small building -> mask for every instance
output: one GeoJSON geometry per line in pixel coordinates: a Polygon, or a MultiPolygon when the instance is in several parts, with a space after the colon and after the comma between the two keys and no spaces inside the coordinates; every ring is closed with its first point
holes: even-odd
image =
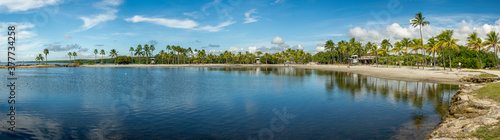
{"type": "Polygon", "coordinates": [[[377,55],[367,54],[365,55],[361,55],[360,59],[359,57],[359,62],[362,64],[371,64],[376,60],[374,59],[378,56],[377,55]]]}
{"type": "Polygon", "coordinates": [[[260,64],[260,58],[256,58],[256,64],[260,64]]]}
{"type": "Polygon", "coordinates": [[[151,58],[151,63],[149,64],[155,64],[155,60],[154,62],[155,58],[151,58]]]}

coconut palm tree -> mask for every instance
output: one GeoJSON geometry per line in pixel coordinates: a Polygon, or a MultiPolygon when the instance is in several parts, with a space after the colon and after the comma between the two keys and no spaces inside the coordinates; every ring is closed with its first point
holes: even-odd
{"type": "Polygon", "coordinates": [[[435,47],[437,43],[436,39],[435,37],[431,37],[430,39],[429,37],[427,44],[425,46],[426,50],[430,53],[431,53],[433,58],[432,61],[432,65],[435,66],[435,56],[436,52],[440,49],[436,47],[435,47]]]}
{"type": "Polygon", "coordinates": [[[392,50],[394,54],[398,54],[398,64],[399,68],[401,68],[401,64],[400,59],[401,55],[401,51],[403,51],[403,44],[402,46],[401,42],[397,41],[399,42],[397,42],[394,44],[394,48],[392,50]]]}
{"type": "Polygon", "coordinates": [[[385,54],[386,58],[386,61],[387,67],[389,66],[388,61],[388,53],[386,52],[390,52],[389,51],[392,47],[392,46],[389,40],[388,39],[384,39],[381,44],[382,47],[381,48],[383,53],[381,54],[385,54]]]}
{"type": "Polygon", "coordinates": [[[77,53],[75,52],[73,52],[74,61],[76,64],[76,59],[77,53]]]}
{"type": "Polygon", "coordinates": [[[103,57],[105,54],[104,48],[103,50],[102,48],[100,52],[101,58],[101,64],[103,64],[103,57]]]}
{"type": "MultiPolygon", "coordinates": [[[[143,49],[141,45],[140,44],[136,47],[134,55],[136,55],[140,57],[142,54],[143,56],[142,49],[143,49]]],[[[139,64],[141,59],[139,58],[138,64],[139,64]]]]}
{"type": "MultiPolygon", "coordinates": [[[[420,41],[421,41],[419,45],[419,47],[423,47],[424,46],[423,44],[422,27],[431,24],[427,21],[423,21],[425,20],[425,17],[423,17],[421,12],[415,14],[415,19],[413,19],[410,21],[410,25],[414,27],[414,28],[419,27],[420,33],[420,41]]],[[[419,68],[418,61],[419,61],[418,59],[418,55],[417,58],[417,68],[419,68]]],[[[418,49],[417,51],[417,56],[418,54],[418,49]]],[[[425,54],[424,55],[425,57],[425,54]]]]}
{"type": "Polygon", "coordinates": [[[330,52],[332,59],[332,63],[331,64],[335,63],[334,62],[334,56],[333,52],[335,48],[335,44],[332,40],[328,40],[325,45],[325,48],[330,51],[330,52]]]}
{"type": "Polygon", "coordinates": [[[152,53],[151,54],[152,57],[156,56],[154,54],[155,47],[152,43],[152,45],[150,45],[150,49],[152,53]]]}
{"type": "Polygon", "coordinates": [[[494,56],[497,70],[499,68],[498,63],[498,57],[497,55],[500,42],[499,38],[498,40],[499,34],[494,31],[492,31],[486,36],[488,37],[483,44],[483,45],[487,46],[486,49],[487,50],[489,51],[492,47],[494,50],[494,56]]]}
{"type": "Polygon", "coordinates": [[[134,54],[133,54],[135,50],[133,47],[130,47],[129,52],[131,53],[132,63],[133,64],[134,62],[133,57],[134,59],[134,54]]]}
{"type": "MultiPolygon", "coordinates": [[[[46,47],[46,49],[44,49],[43,53],[45,54],[45,58],[49,58],[47,56],[48,53],[49,55],[49,51],[46,47]]],[[[47,59],[45,59],[45,63],[47,64],[47,59]]]]}
{"type": "Polygon", "coordinates": [[[480,63],[480,67],[481,69],[483,68],[482,61],[478,52],[481,51],[481,50],[483,46],[482,41],[482,39],[478,37],[476,32],[474,32],[470,34],[469,35],[467,38],[468,42],[467,44],[469,48],[475,50],[476,55],[480,63]]]}
{"type": "Polygon", "coordinates": [[[371,52],[372,54],[376,56],[375,57],[374,63],[376,63],[376,67],[378,67],[378,46],[376,44],[368,43],[373,45],[369,45],[372,46],[370,50],[370,54],[371,52]]]}
{"type": "Polygon", "coordinates": [[[404,38],[401,40],[401,44],[405,47],[404,52],[405,50],[404,54],[406,58],[407,67],[408,65],[409,67],[409,62],[408,57],[409,59],[408,52],[410,46],[411,48],[411,40],[408,38],[404,38]]]}
{"type": "MultiPolygon", "coordinates": [[[[166,48],[167,53],[171,52],[169,51],[172,50],[171,46],[169,45],[167,45],[166,48]]],[[[169,61],[171,60],[167,59],[167,64],[171,62],[169,61]]]]}
{"type": "Polygon", "coordinates": [[[418,55],[418,52],[422,47],[421,48],[422,40],[415,38],[412,40],[411,46],[412,44],[412,49],[415,51],[417,60],[417,69],[419,69],[420,63],[420,59],[418,55]]]}
{"type": "Polygon", "coordinates": [[[116,57],[119,55],[117,53],[119,52],[114,49],[113,49],[109,52],[112,59],[113,58],[115,59],[114,62],[115,66],[116,65],[116,57]]]}
{"type": "Polygon", "coordinates": [[[454,49],[458,50],[459,52],[459,49],[456,43],[460,40],[453,38],[452,39],[453,31],[454,30],[445,30],[439,35],[441,36],[440,41],[438,44],[438,46],[443,46],[447,48],[449,53],[448,52],[449,59],[450,71],[452,71],[451,64],[451,50],[454,49]]]}
{"type": "Polygon", "coordinates": [[[150,48],[148,44],[145,44],[143,48],[144,52],[144,54],[146,57],[146,64],[148,64],[149,58],[149,54],[150,48]]]}
{"type": "Polygon", "coordinates": [[[96,56],[98,52],[98,51],[99,50],[95,49],[94,48],[95,60],[94,64],[96,64],[96,56]]]}
{"type": "Polygon", "coordinates": [[[42,54],[39,54],[35,59],[37,62],[38,60],[40,65],[40,62],[44,60],[44,56],[43,58],[42,54]]]}
{"type": "MultiPolygon", "coordinates": [[[[70,52],[69,51],[67,55],[69,56],[69,61],[72,61],[71,60],[72,53],[70,52]]],[[[71,63],[72,62],[70,62],[70,63],[71,63]]]]}

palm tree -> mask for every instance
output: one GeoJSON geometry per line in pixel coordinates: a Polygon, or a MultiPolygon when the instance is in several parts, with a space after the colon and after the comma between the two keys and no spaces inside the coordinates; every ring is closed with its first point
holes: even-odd
{"type": "Polygon", "coordinates": [[[482,44],[488,47],[485,47],[487,48],[485,49],[489,51],[492,47],[494,50],[494,54],[496,66],[497,70],[499,68],[498,63],[498,58],[497,54],[500,42],[499,38],[498,40],[499,34],[494,31],[492,31],[486,36],[488,37],[484,43],[482,44]]]}
{"type": "Polygon", "coordinates": [[[328,40],[325,45],[326,49],[330,51],[332,59],[332,65],[334,62],[334,58],[333,51],[335,48],[335,44],[332,40],[328,40]]]}
{"type": "Polygon", "coordinates": [[[422,40],[415,38],[412,40],[412,50],[413,48],[416,53],[417,63],[417,69],[419,69],[420,63],[419,65],[420,61],[419,56],[418,57],[418,52],[422,47],[421,48],[422,40]]]}
{"type": "Polygon", "coordinates": [[[470,34],[467,38],[468,42],[467,44],[470,49],[474,49],[476,53],[476,55],[480,63],[480,67],[481,69],[483,68],[481,59],[479,53],[478,55],[479,50],[480,52],[483,46],[481,38],[478,37],[476,32],[474,32],[470,34]]]}
{"type": "Polygon", "coordinates": [[[104,49],[101,49],[100,54],[102,58],[101,59],[101,66],[103,63],[103,57],[105,54],[105,53],[104,49]]]}
{"type": "Polygon", "coordinates": [[[385,54],[386,58],[386,60],[387,68],[389,66],[388,61],[388,53],[387,53],[392,47],[392,46],[389,40],[388,39],[384,39],[381,44],[382,45],[381,50],[384,52],[381,54],[385,54]]]}
{"type": "Polygon", "coordinates": [[[76,64],[76,59],[77,53],[75,52],[73,52],[74,61],[76,64]]]}
{"type": "Polygon", "coordinates": [[[146,57],[146,64],[148,64],[149,58],[149,54],[150,48],[148,44],[145,44],[143,50],[144,50],[144,54],[146,57]]]}
{"type": "Polygon", "coordinates": [[[95,60],[94,64],[96,64],[96,56],[98,52],[98,51],[99,50],[95,49],[94,48],[95,60]]]}
{"type": "Polygon", "coordinates": [[[402,45],[405,47],[404,52],[405,50],[404,56],[405,54],[407,66],[409,66],[408,57],[409,57],[408,54],[409,47],[411,46],[411,40],[408,38],[403,38],[403,40],[401,40],[402,45]]]}
{"type": "Polygon", "coordinates": [[[398,54],[398,63],[400,69],[401,67],[401,61],[400,63],[401,52],[403,49],[403,44],[402,46],[401,42],[396,42],[394,48],[392,50],[394,54],[398,54]]]}
{"type": "MultiPolygon", "coordinates": [[[[47,56],[48,53],[49,55],[49,51],[46,47],[46,49],[44,49],[43,53],[45,54],[45,58],[49,58],[47,56]]],[[[47,59],[45,59],[45,63],[47,64],[47,59]]]]}
{"type": "Polygon", "coordinates": [[[375,58],[374,63],[376,63],[377,68],[378,66],[378,46],[375,44],[370,43],[366,45],[373,44],[369,46],[372,46],[370,51],[374,56],[375,54],[375,58]]]}
{"type": "MultiPolygon", "coordinates": [[[[169,50],[172,50],[171,46],[169,45],[166,46],[167,53],[171,51],[169,50]]],[[[171,61],[167,59],[167,64],[171,63],[169,62],[171,61]]]]}
{"type": "Polygon", "coordinates": [[[154,53],[155,48],[153,44],[151,45],[150,46],[150,50],[152,51],[151,56],[154,57],[155,56],[154,53]]]}
{"type": "Polygon", "coordinates": [[[456,43],[460,40],[453,38],[452,39],[453,31],[454,30],[445,30],[439,35],[441,36],[440,41],[438,44],[438,46],[443,46],[447,48],[449,53],[449,57],[450,71],[452,71],[451,64],[451,50],[454,49],[458,50],[459,52],[459,49],[456,43]]]}
{"type": "MultiPolygon", "coordinates": [[[[70,52],[68,52],[69,60],[71,61],[71,59],[72,53],[70,52]]],[[[71,63],[71,62],[70,62],[70,63],[71,63]]]]}
{"type": "Polygon", "coordinates": [[[111,58],[115,58],[114,64],[116,65],[116,57],[118,56],[117,52],[118,53],[115,49],[113,49],[109,52],[111,57],[111,58]]]}
{"type": "MultiPolygon", "coordinates": [[[[422,26],[425,26],[431,24],[427,21],[423,21],[425,20],[425,17],[423,17],[421,12],[420,12],[416,14],[415,15],[415,19],[413,19],[409,22],[411,22],[410,25],[414,27],[414,28],[419,27],[420,31],[420,35],[421,39],[420,37],[421,44],[419,44],[421,48],[422,46],[423,48],[423,41],[422,30],[422,26]]],[[[418,49],[417,52],[417,68],[419,68],[418,61],[419,61],[418,58],[418,49]]],[[[424,55],[425,57],[425,54],[424,55]]]]}
{"type": "Polygon", "coordinates": [[[38,60],[40,65],[40,62],[44,60],[44,56],[43,58],[42,54],[39,54],[35,59],[37,62],[38,60]]]}
{"type": "Polygon", "coordinates": [[[132,62],[133,65],[134,61],[134,59],[133,61],[134,56],[133,52],[136,50],[132,47],[130,47],[129,52],[131,52],[132,62]]]}
{"type": "Polygon", "coordinates": [[[432,65],[435,66],[435,54],[439,49],[439,47],[435,47],[437,43],[436,39],[435,37],[431,37],[430,39],[429,37],[427,44],[425,46],[427,51],[429,51],[429,53],[432,53],[432,57],[433,57],[432,61],[432,65]]]}
{"type": "Polygon", "coordinates": [[[162,65],[164,62],[164,56],[165,52],[166,51],[162,50],[160,52],[160,57],[162,60],[162,65]]]}
{"type": "MultiPolygon", "coordinates": [[[[139,44],[135,50],[135,51],[134,55],[138,55],[140,57],[142,55],[143,55],[142,49],[143,49],[141,45],[139,44]]],[[[141,59],[139,58],[138,64],[139,64],[141,59]]]]}

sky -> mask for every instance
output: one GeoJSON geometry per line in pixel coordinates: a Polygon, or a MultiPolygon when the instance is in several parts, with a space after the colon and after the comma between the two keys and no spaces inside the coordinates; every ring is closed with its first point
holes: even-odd
{"type": "Polygon", "coordinates": [[[476,31],[480,37],[485,38],[487,32],[494,31],[500,32],[500,16],[499,12],[500,2],[493,0],[488,1],[484,0],[385,0],[381,1],[363,0],[358,1],[306,0],[150,0],[0,0],[0,38],[5,38],[4,43],[0,43],[0,53],[5,55],[0,56],[0,61],[5,62],[7,58],[7,27],[14,24],[17,28],[16,45],[16,60],[34,61],[37,54],[42,54],[44,48],[50,49],[48,60],[63,60],[68,59],[67,52],[78,52],[77,59],[84,58],[94,58],[93,49],[104,49],[107,53],[112,49],[117,49],[119,55],[130,55],[129,48],[142,44],[154,44],[156,49],[154,53],[165,50],[166,45],[178,45],[182,47],[196,49],[205,49],[210,53],[215,53],[227,50],[234,52],[243,51],[251,51],[273,52],[288,48],[299,49],[312,53],[324,50],[324,41],[329,40],[336,42],[343,40],[347,40],[353,37],[364,43],[369,42],[379,43],[386,38],[393,42],[400,40],[405,37],[413,38],[420,37],[419,29],[410,26],[408,21],[414,18],[415,13],[422,12],[431,25],[423,27],[423,36],[424,40],[437,35],[443,30],[448,29],[454,30],[454,38],[460,39],[460,45],[465,43],[467,35],[476,31]]]}

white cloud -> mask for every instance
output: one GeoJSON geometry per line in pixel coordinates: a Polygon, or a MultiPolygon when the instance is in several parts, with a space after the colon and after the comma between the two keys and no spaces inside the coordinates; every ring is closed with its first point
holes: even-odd
{"type": "Polygon", "coordinates": [[[284,42],[284,40],[280,37],[278,36],[274,38],[273,39],[271,43],[274,44],[283,44],[284,42]]]}
{"type": "Polygon", "coordinates": [[[116,14],[118,11],[116,8],[116,6],[120,5],[122,2],[123,4],[122,0],[104,0],[102,1],[94,4],[94,7],[104,10],[105,12],[101,14],[94,15],[88,16],[83,16],[79,18],[84,21],[84,25],[81,26],[79,31],[84,31],[89,29],[99,24],[116,19],[116,14]]]}
{"type": "Polygon", "coordinates": [[[304,49],[302,45],[300,44],[298,44],[294,46],[290,49],[296,50],[297,49],[301,50],[304,49]]]}
{"type": "Polygon", "coordinates": [[[176,19],[160,18],[148,18],[137,15],[133,17],[125,19],[126,21],[131,22],[137,23],[138,22],[148,22],[164,26],[171,28],[190,29],[193,30],[200,30],[212,32],[217,32],[221,30],[225,27],[235,23],[234,21],[228,21],[218,24],[220,25],[215,26],[211,26],[209,25],[200,27],[198,23],[192,20],[187,19],[181,20],[176,19]]]}
{"type": "Polygon", "coordinates": [[[185,12],[182,14],[196,19],[203,17],[202,16],[202,15],[195,11],[196,12],[189,12],[191,13],[185,12]]]}
{"type": "Polygon", "coordinates": [[[65,38],[71,39],[73,37],[71,35],[67,34],[65,34],[64,37],[65,38]]]}
{"type": "Polygon", "coordinates": [[[324,51],[325,49],[325,47],[317,46],[315,50],[318,52],[324,51]]]}
{"type": "Polygon", "coordinates": [[[243,51],[243,48],[233,47],[235,46],[231,47],[227,50],[230,52],[231,52],[235,53],[233,52],[239,52],[243,51]]]}
{"type": "Polygon", "coordinates": [[[271,4],[271,5],[283,3],[286,1],[284,0],[276,0],[272,3],[271,4]]]}
{"type": "Polygon", "coordinates": [[[146,18],[138,15],[134,16],[135,17],[125,19],[126,21],[131,22],[137,23],[138,22],[148,22],[168,27],[173,28],[190,29],[198,26],[198,23],[194,21],[188,19],[182,20],[173,19],[161,18],[146,18]]]}
{"type": "MultiPolygon", "coordinates": [[[[33,9],[37,9],[45,6],[52,5],[56,5],[62,0],[1,0],[0,3],[0,9],[6,9],[7,12],[18,12],[25,11],[33,9]]],[[[0,10],[0,12],[3,12],[3,10],[0,10]]]]}
{"type": "Polygon", "coordinates": [[[258,16],[251,16],[252,13],[257,13],[256,9],[252,9],[244,13],[245,16],[244,23],[248,23],[257,22],[258,20],[257,21],[258,16]]]}
{"type": "Polygon", "coordinates": [[[257,49],[257,47],[255,46],[253,47],[248,47],[248,51],[251,53],[255,53],[257,49]]]}

